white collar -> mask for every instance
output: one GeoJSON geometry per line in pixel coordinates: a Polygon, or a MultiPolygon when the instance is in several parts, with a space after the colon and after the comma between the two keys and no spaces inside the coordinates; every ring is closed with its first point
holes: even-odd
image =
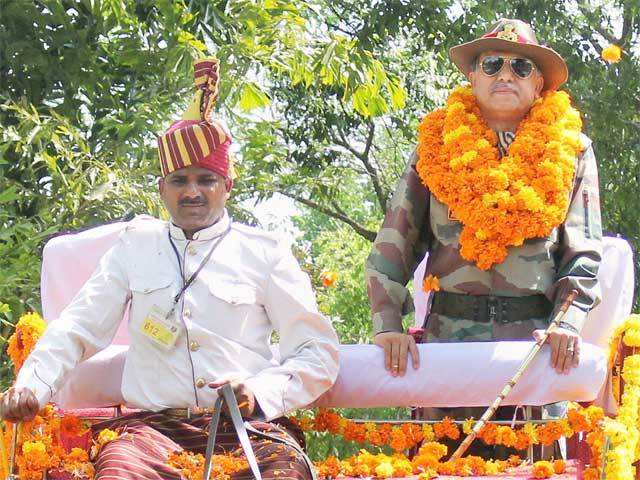
{"type": "MultiPolygon", "coordinates": [[[[193,233],[193,241],[206,241],[211,240],[223,234],[230,226],[231,221],[226,209],[224,209],[223,216],[216,222],[210,226],[193,233]]],[[[177,240],[187,240],[183,230],[171,221],[169,223],[169,230],[171,238],[177,240]]]]}

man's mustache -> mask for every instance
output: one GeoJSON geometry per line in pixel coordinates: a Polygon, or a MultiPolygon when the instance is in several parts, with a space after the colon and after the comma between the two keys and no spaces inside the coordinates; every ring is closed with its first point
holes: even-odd
{"type": "Polygon", "coordinates": [[[178,202],[179,206],[204,206],[208,203],[204,200],[182,200],[178,202]]]}
{"type": "Polygon", "coordinates": [[[499,89],[506,89],[511,91],[517,94],[517,90],[512,86],[514,85],[504,82],[496,82],[491,88],[491,92],[495,91],[499,89]]]}

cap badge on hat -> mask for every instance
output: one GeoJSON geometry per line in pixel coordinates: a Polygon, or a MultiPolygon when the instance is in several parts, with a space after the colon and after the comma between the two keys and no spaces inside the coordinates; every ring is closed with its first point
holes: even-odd
{"type": "Polygon", "coordinates": [[[501,32],[497,32],[496,37],[505,40],[517,42],[518,40],[518,35],[515,31],[514,25],[510,24],[506,24],[501,32]]]}
{"type": "Polygon", "coordinates": [[[555,90],[567,80],[568,76],[567,66],[561,55],[549,47],[538,42],[535,32],[530,25],[518,19],[502,18],[490,26],[486,33],[471,41],[450,48],[450,58],[465,75],[469,75],[476,64],[474,60],[485,51],[505,52],[529,59],[534,62],[544,78],[544,90],[555,90]]]}
{"type": "Polygon", "coordinates": [[[534,43],[524,36],[519,34],[516,30],[516,26],[510,23],[505,23],[501,31],[493,31],[481,36],[481,38],[492,38],[504,40],[517,43],[528,44],[534,43]]]}

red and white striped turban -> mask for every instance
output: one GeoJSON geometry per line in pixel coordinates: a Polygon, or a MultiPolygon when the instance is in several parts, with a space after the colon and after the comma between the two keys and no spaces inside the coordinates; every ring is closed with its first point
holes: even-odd
{"type": "Polygon", "coordinates": [[[231,178],[233,169],[230,164],[229,149],[232,140],[229,132],[220,122],[211,118],[212,109],[218,96],[219,72],[219,60],[214,58],[205,58],[194,62],[194,72],[196,92],[194,99],[180,121],[173,123],[158,139],[159,158],[163,177],[178,169],[193,165],[211,170],[227,178],[231,178]]]}

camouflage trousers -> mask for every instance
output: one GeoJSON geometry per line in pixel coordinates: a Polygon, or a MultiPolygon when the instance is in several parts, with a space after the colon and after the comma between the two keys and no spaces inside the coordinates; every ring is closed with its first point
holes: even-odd
{"type": "MultiPolygon", "coordinates": [[[[534,318],[521,321],[507,322],[492,321],[486,322],[478,322],[470,320],[448,317],[441,314],[431,313],[428,318],[422,340],[423,343],[469,342],[506,340],[533,340],[532,334],[535,329],[545,329],[549,323],[549,318],[534,318]]],[[[440,420],[447,416],[456,420],[463,420],[469,418],[479,419],[487,408],[481,407],[460,407],[458,408],[417,408],[413,413],[413,418],[425,420],[440,420]]],[[[502,447],[490,447],[476,440],[472,445],[467,454],[478,455],[484,458],[506,458],[510,455],[524,453],[502,447]]],[[[494,417],[497,420],[512,420],[516,412],[514,407],[505,406],[499,408],[494,417]]],[[[536,454],[536,458],[560,458],[556,445],[536,454]]],[[[533,418],[540,418],[542,414],[541,407],[533,408],[533,418]]],[[[458,442],[451,442],[448,446],[451,453],[457,446],[458,442]]],[[[522,410],[516,418],[523,421],[522,410]]]]}

